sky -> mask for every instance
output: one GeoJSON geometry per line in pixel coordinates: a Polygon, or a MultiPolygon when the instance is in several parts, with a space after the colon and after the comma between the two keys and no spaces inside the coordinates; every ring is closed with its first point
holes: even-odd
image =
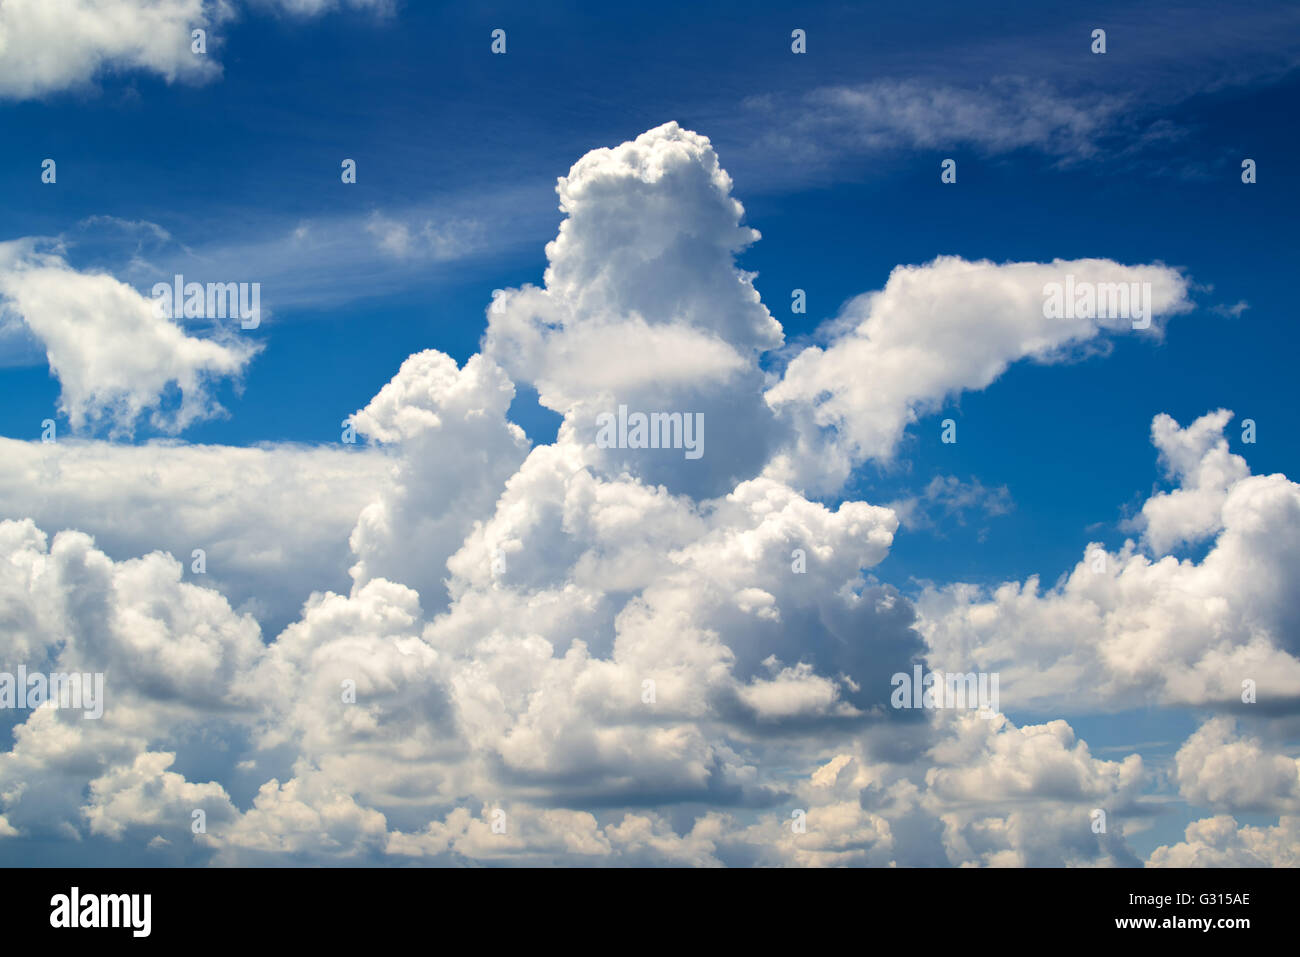
{"type": "Polygon", "coordinates": [[[104,675],[103,716],[7,704],[0,688],[0,864],[1295,866],[1300,857],[1300,524],[1293,316],[1300,13],[1293,4],[1094,4],[1087,12],[1018,3],[879,8],[850,4],[693,3],[613,10],[591,4],[440,4],[370,0],[9,0],[0,6],[0,553],[0,670],[104,675]],[[990,710],[894,707],[892,677],[916,668],[999,677],[1000,699],[990,710]],[[700,418],[703,454],[603,444],[597,426],[620,407],[700,418]],[[160,314],[154,289],[179,274],[192,282],[258,284],[257,320],[160,314]],[[1124,316],[1047,315],[1047,288],[1134,282],[1150,292],[1149,326],[1124,316]]]}

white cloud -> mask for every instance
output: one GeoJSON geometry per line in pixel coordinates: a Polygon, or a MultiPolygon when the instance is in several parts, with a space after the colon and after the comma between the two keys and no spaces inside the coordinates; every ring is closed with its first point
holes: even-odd
{"type": "Polygon", "coordinates": [[[735,267],[735,255],[759,238],[756,231],[741,224],[743,211],[708,139],[669,122],[615,148],[592,150],[556,186],[565,220],[548,246],[544,288],[529,286],[497,293],[490,308],[482,349],[516,380],[536,387],[542,404],[566,416],[562,431],[593,447],[598,416],[625,405],[632,410],[702,414],[706,432],[704,457],[684,470],[679,450],[630,457],[625,450],[593,450],[593,464],[614,475],[623,470],[677,490],[716,495],[759,472],[775,430],[772,416],[761,396],[760,354],[782,344],[782,329],[761,302],[749,275],[735,267]]]}
{"type": "Polygon", "coordinates": [[[0,522],[0,618],[7,622],[3,646],[4,660],[42,673],[102,673],[102,717],[84,718],[82,709],[36,707],[13,730],[14,746],[0,757],[0,794],[9,824],[32,836],[77,834],[88,821],[97,832],[119,836],[127,826],[154,824],[135,798],[138,788],[160,787],[178,797],[202,797],[222,806],[222,788],[215,785],[195,789],[166,769],[181,743],[194,747],[193,730],[201,726],[208,743],[187,754],[190,764],[205,764],[211,745],[251,718],[261,706],[250,694],[246,678],[263,651],[258,625],[250,617],[237,615],[217,592],[184,582],[179,563],[160,552],[115,564],[80,532],[61,532],[51,541],[30,522],[0,522]],[[92,790],[91,804],[81,807],[87,787],[92,790]]]}
{"type": "Polygon", "coordinates": [[[1293,813],[1300,810],[1300,760],[1269,750],[1259,738],[1239,736],[1233,720],[1224,716],[1208,720],[1185,742],[1176,755],[1177,776],[1181,796],[1194,806],[1219,810],[1293,813]]]}
{"type": "Polygon", "coordinates": [[[450,357],[431,349],[408,357],[394,378],[352,419],[359,433],[398,450],[392,484],[362,511],[349,541],[358,560],[351,572],[358,586],[380,576],[417,587],[431,611],[443,606],[447,559],[458,550],[476,519],[485,516],[523,460],[529,444],[523,430],[505,418],[515,392],[513,384],[491,360],[475,354],[460,370],[450,357]]]}
{"type": "Polygon", "coordinates": [[[188,580],[221,590],[234,606],[253,612],[265,624],[282,625],[296,618],[303,602],[315,590],[347,587],[348,539],[364,506],[386,493],[395,460],[382,452],[358,447],[312,447],[283,444],[244,448],[192,445],[158,441],[139,445],[61,439],[53,443],[0,438],[0,497],[9,515],[27,516],[49,532],[78,528],[94,536],[98,548],[119,561],[162,550],[181,560],[188,580]],[[194,549],[203,549],[206,571],[200,576],[192,571],[194,549]]]}
{"type": "Polygon", "coordinates": [[[1238,827],[1237,821],[1229,815],[1218,815],[1191,823],[1186,827],[1184,843],[1158,847],[1146,862],[1148,867],[1189,867],[1212,868],[1235,867],[1300,867],[1300,816],[1282,816],[1276,826],[1238,827]]]}
{"type": "Polygon", "coordinates": [[[863,84],[820,87],[794,97],[763,95],[745,100],[748,115],[765,120],[756,142],[770,163],[773,155],[805,175],[835,166],[851,158],[895,153],[901,148],[916,150],[963,149],[994,155],[1030,148],[1067,163],[1094,155],[1105,138],[1114,135],[1125,119],[1125,102],[1115,96],[1066,97],[1045,83],[1001,76],[981,86],[962,87],[921,79],[881,79],[863,84]]]}
{"type": "Polygon", "coordinates": [[[437,223],[430,219],[406,221],[396,219],[375,211],[364,227],[385,252],[400,259],[426,259],[437,261],[458,259],[477,249],[481,241],[479,224],[472,220],[437,223]]]}
{"type": "Polygon", "coordinates": [[[83,809],[91,833],[121,839],[128,829],[142,829],[158,840],[164,830],[175,838],[193,831],[194,811],[203,810],[205,827],[209,818],[215,823],[234,818],[237,812],[223,788],[214,782],[199,784],[189,782],[181,775],[167,770],[175,760],[175,753],[142,753],[129,765],[116,766],[89,783],[90,801],[83,809]]]}
{"type": "Polygon", "coordinates": [[[854,298],[829,326],[829,343],[804,349],[791,360],[781,380],[766,393],[771,405],[796,423],[799,443],[778,462],[773,473],[806,487],[833,491],[866,459],[891,459],[907,427],[953,395],[987,387],[1013,362],[1030,357],[1041,362],[1060,361],[1102,333],[1132,330],[1133,320],[1099,317],[1048,318],[1044,308],[1047,285],[1072,279],[1077,284],[1150,283],[1154,319],[1145,334],[1159,334],[1159,318],[1188,309],[1187,281],[1178,271],[1162,266],[1127,266],[1104,259],[1002,264],[944,256],[924,265],[895,267],[883,290],[854,298]]]}
{"type": "Polygon", "coordinates": [[[141,416],[152,409],[150,421],[159,430],[176,433],[196,421],[220,414],[223,410],[210,394],[211,383],[224,378],[238,379],[259,347],[253,340],[220,330],[211,338],[190,337],[178,323],[156,315],[153,302],[129,286],[106,274],[77,272],[55,251],[41,251],[32,239],[0,244],[0,302],[19,316],[44,347],[51,371],[61,382],[60,411],[67,415],[74,429],[104,425],[116,434],[130,434],[141,416]],[[180,391],[180,402],[170,409],[165,394],[173,386],[180,391]]]}
{"type": "Polygon", "coordinates": [[[292,855],[349,859],[368,849],[374,850],[383,846],[387,832],[386,820],[381,813],[358,804],[351,795],[320,778],[294,779],[283,784],[273,778],[262,785],[254,799],[253,807],[238,818],[231,827],[214,830],[204,840],[219,849],[215,862],[220,864],[238,860],[246,866],[258,863],[268,864],[292,855]]]}
{"type": "Polygon", "coordinates": [[[1194,544],[1220,531],[1222,527],[1222,509],[1227,500],[1229,489],[1248,476],[1250,471],[1244,459],[1229,453],[1224,431],[1233,414],[1222,409],[1202,417],[1184,430],[1168,415],[1157,415],[1151,424],[1152,441],[1160,453],[1160,459],[1170,479],[1178,483],[1176,490],[1155,495],[1143,504],[1139,525],[1144,526],[1144,535],[1153,550],[1162,553],[1182,544],[1194,544]]]}
{"type": "Polygon", "coordinates": [[[267,8],[302,17],[309,17],[344,8],[362,9],[384,14],[392,12],[395,0],[249,0],[249,6],[267,8]]]}
{"type": "MultiPolygon", "coordinates": [[[[897,271],[884,290],[852,305],[825,347],[797,355],[783,380],[771,382],[760,356],[782,343],[735,254],[754,238],[705,139],[669,124],[575,163],[559,194],[568,217],[550,247],[545,287],[503,291],[489,312],[483,352],[462,364],[432,349],[412,355],[352,422],[378,449],[196,448],[178,444],[8,443],[0,485],[50,530],[86,523],[113,546],[59,530],[52,539],[30,520],[0,523],[0,650],[9,661],[106,673],[105,717],[95,722],[45,707],[23,717],[0,761],[0,832],[142,843],[218,863],[1047,864],[1136,863],[1126,839],[1144,823],[1140,756],[1097,759],[1064,720],[1018,727],[1003,716],[903,713],[889,708],[890,676],[928,658],[932,667],[1002,666],[1004,702],[1078,689],[1101,701],[1215,702],[1246,668],[1265,697],[1291,691],[1300,667],[1284,648],[1300,498],[1283,476],[1231,475],[1219,482],[1213,424],[1159,432],[1176,478],[1212,489],[1217,521],[1158,522],[1148,528],[1219,529],[1211,553],[1200,564],[1149,558],[1131,544],[1099,575],[1078,571],[1046,598],[1036,584],[1006,586],[989,598],[964,585],[928,595],[923,622],[898,591],[871,576],[888,555],[900,525],[891,508],[810,500],[795,479],[888,453],[918,410],[960,389],[983,388],[1017,357],[1053,358],[1102,331],[1095,321],[1042,320],[1042,284],[1067,270],[1113,280],[1115,268],[1151,280],[1159,308],[1181,308],[1184,281],[1162,266],[1117,267],[1105,261],[1001,265],[945,260],[897,271]],[[595,447],[591,416],[614,401],[705,412],[710,424],[702,473],[681,457],[595,447]],[[508,416],[516,380],[565,417],[555,443],[531,448],[508,416]],[[245,611],[275,588],[308,599],[278,635],[245,611]],[[187,572],[190,547],[208,547],[211,580],[187,572]],[[211,809],[206,835],[187,832],[196,801],[211,809]],[[1101,807],[1112,817],[1108,834],[1094,834],[1090,812],[1101,807]],[[791,811],[807,811],[807,832],[791,828],[791,811]],[[791,466],[792,449],[820,457],[791,466]]],[[[1212,761],[1186,745],[1189,785],[1225,794],[1212,761]]],[[[946,482],[933,501],[964,503],[970,497],[946,482]]]]}
{"type": "Polygon", "coordinates": [[[1117,762],[1093,758],[1086,743],[1077,739],[1070,725],[1062,720],[1017,728],[1000,715],[990,720],[967,714],[957,721],[953,736],[936,744],[929,755],[935,764],[925,774],[927,788],[921,803],[943,820],[946,850],[952,864],[976,863],[993,866],[1056,866],[1087,863],[1130,863],[1131,854],[1122,842],[1124,813],[1134,808],[1145,778],[1142,759],[1132,754],[1117,762]],[[1106,833],[1094,833],[1092,813],[1098,808],[1108,814],[1106,833]]]}
{"type": "Polygon", "coordinates": [[[909,530],[935,529],[950,521],[965,526],[969,513],[978,513],[992,517],[1006,514],[1014,508],[1009,490],[1005,485],[989,489],[976,478],[966,482],[952,475],[934,477],[920,494],[891,502],[887,505],[898,515],[900,523],[909,530]]]}
{"type": "Polygon", "coordinates": [[[97,74],[107,69],[142,70],[157,74],[167,81],[203,82],[221,75],[217,60],[191,53],[191,31],[198,28],[209,29],[223,18],[224,5],[190,0],[8,0],[0,8],[0,97],[26,99],[88,84],[97,74]]]}
{"type": "MultiPolygon", "coordinates": [[[[808,866],[936,866],[1048,866],[1136,864],[1124,835],[1141,829],[1137,800],[1147,777],[1137,754],[1120,761],[1097,760],[1064,720],[1018,728],[1002,715],[987,720],[971,714],[954,718],[933,712],[923,729],[929,745],[905,761],[873,759],[871,736],[862,736],[797,780],[774,814],[765,814],[747,827],[734,822],[714,841],[725,859],[750,863],[808,866]],[[1093,811],[1098,808],[1108,811],[1108,831],[1093,832],[1093,811]],[[803,833],[793,828],[794,810],[805,812],[803,833]]],[[[898,734],[899,728],[887,728],[881,734],[898,734]]]]}
{"type": "MultiPolygon", "coordinates": [[[[220,77],[222,70],[217,57],[219,42],[213,31],[236,17],[240,11],[234,0],[7,0],[0,8],[0,98],[27,99],[90,85],[97,78],[109,72],[145,71],[169,82],[203,83],[220,77]],[[192,52],[192,30],[207,31],[206,52],[199,54],[192,52]]],[[[393,0],[249,0],[248,7],[309,18],[343,8],[361,9],[384,15],[393,12],[393,0]]]]}
{"type": "Polygon", "coordinates": [[[1292,584],[1300,564],[1300,487],[1281,475],[1251,476],[1240,458],[1228,455],[1221,433],[1231,414],[1218,411],[1181,430],[1166,416],[1158,416],[1152,430],[1163,456],[1191,486],[1150,500],[1159,503],[1148,515],[1148,536],[1163,542],[1220,531],[1201,562],[1141,552],[1131,540],[1115,553],[1090,544],[1077,565],[1054,587],[1043,590],[1037,576],[988,590],[960,583],[927,590],[918,604],[932,667],[963,672],[971,669],[1000,672],[1002,701],[1009,707],[1051,711],[1062,707],[1115,708],[1157,704],[1182,704],[1228,708],[1240,705],[1246,681],[1255,682],[1259,699],[1279,707],[1300,696],[1300,647],[1296,639],[1300,611],[1292,584]]]}
{"type": "Polygon", "coordinates": [[[172,557],[158,552],[116,563],[103,554],[84,533],[64,531],[49,539],[28,520],[0,522],[0,553],[4,557],[6,618],[15,623],[7,640],[9,649],[26,658],[30,667],[47,660],[58,670],[105,673],[110,696],[135,695],[158,702],[180,701],[189,709],[242,707],[239,683],[262,649],[259,628],[251,617],[237,615],[218,592],[183,581],[182,565],[172,557]]]}

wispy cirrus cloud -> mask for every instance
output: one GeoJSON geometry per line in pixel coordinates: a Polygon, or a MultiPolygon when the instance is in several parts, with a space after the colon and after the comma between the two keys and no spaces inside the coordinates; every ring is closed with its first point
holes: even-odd
{"type": "Polygon", "coordinates": [[[982,515],[991,517],[1008,514],[1014,507],[1009,490],[1006,486],[986,487],[977,477],[964,482],[956,476],[935,476],[919,495],[911,496],[889,503],[889,507],[898,515],[902,526],[910,530],[936,529],[949,521],[965,526],[971,516],[982,515]]]}
{"type": "Polygon", "coordinates": [[[1031,148],[1063,161],[1088,157],[1097,151],[1097,139],[1111,132],[1125,114],[1123,97],[1068,97],[1045,83],[1007,76],[977,87],[963,87],[923,80],[887,79],[861,84],[817,88],[792,98],[772,95],[749,98],[743,106],[766,118],[779,119],[774,130],[762,139],[763,146],[784,152],[802,163],[825,165],[841,155],[867,155],[918,149],[969,147],[990,155],[1031,148]]]}

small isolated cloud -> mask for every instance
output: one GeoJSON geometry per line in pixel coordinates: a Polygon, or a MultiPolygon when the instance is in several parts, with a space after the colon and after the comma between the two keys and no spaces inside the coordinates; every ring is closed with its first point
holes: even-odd
{"type": "Polygon", "coordinates": [[[396,0],[247,0],[248,5],[254,9],[264,9],[300,17],[310,17],[342,9],[368,10],[378,14],[389,14],[394,11],[396,0]]]}
{"type": "Polygon", "coordinates": [[[211,384],[222,379],[237,380],[260,347],[252,340],[220,329],[210,338],[191,337],[176,321],[158,315],[153,301],[108,274],[73,270],[57,251],[41,249],[34,239],[0,243],[0,306],[18,316],[43,347],[52,373],[60,380],[59,407],[75,429],[105,427],[114,435],[131,434],[140,418],[149,411],[152,426],[166,432],[178,432],[194,422],[221,414],[222,408],[211,395],[211,384]],[[179,391],[179,399],[168,401],[171,389],[179,391]]]}
{"type": "Polygon", "coordinates": [[[1250,308],[1249,303],[1244,300],[1240,300],[1233,305],[1219,304],[1212,307],[1212,310],[1217,314],[1233,318],[1237,318],[1250,308]]]}
{"type": "Polygon", "coordinates": [[[373,236],[380,248],[388,254],[399,259],[426,259],[440,261],[460,258],[477,248],[481,241],[479,224],[471,220],[457,220],[439,224],[429,219],[406,222],[375,212],[365,224],[365,231],[373,236]]]}
{"type": "Polygon", "coordinates": [[[1178,270],[1158,264],[1129,266],[1101,258],[1067,261],[996,263],[943,256],[923,265],[895,267],[883,290],[856,296],[828,326],[826,345],[808,347],[791,359],[781,379],[766,392],[767,400],[796,430],[799,442],[774,472],[807,488],[835,490],[855,467],[870,459],[890,460],[908,425],[962,391],[984,389],[1017,360],[1064,361],[1104,334],[1160,335],[1162,318],[1189,310],[1188,281],[1178,270]],[[1057,316],[1044,304],[1052,288],[1098,288],[1134,284],[1150,291],[1148,324],[1080,310],[1057,316]]]}
{"type": "Polygon", "coordinates": [[[988,156],[1029,148],[1065,163],[1095,156],[1104,140],[1114,135],[1127,114],[1124,98],[1110,95],[1070,98],[1043,82],[1003,76],[981,86],[961,87],[925,79],[882,79],[863,84],[822,87],[796,96],[762,95],[744,101],[748,113],[765,121],[757,143],[770,160],[774,156],[808,174],[831,169],[853,160],[895,154],[900,150],[970,149],[988,156]]]}
{"type": "Polygon", "coordinates": [[[965,483],[956,476],[935,476],[920,494],[889,503],[888,507],[895,511],[902,526],[910,530],[934,529],[949,521],[964,526],[975,516],[998,516],[1008,514],[1014,507],[1009,490],[1005,485],[990,489],[974,478],[965,483]]]}

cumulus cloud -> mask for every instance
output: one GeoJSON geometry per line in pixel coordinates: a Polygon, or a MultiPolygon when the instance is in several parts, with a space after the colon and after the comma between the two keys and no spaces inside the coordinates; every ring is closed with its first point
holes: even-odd
{"type": "Polygon", "coordinates": [[[1218,717],[1206,722],[1185,742],[1176,755],[1177,778],[1181,795],[1192,805],[1217,810],[1255,811],[1293,813],[1300,809],[1300,760],[1269,750],[1259,738],[1239,735],[1232,718],[1218,717]]]}
{"type": "Polygon", "coordinates": [[[1186,828],[1184,842],[1156,848],[1147,862],[1147,867],[1195,867],[1212,868],[1235,867],[1300,867],[1300,816],[1282,816],[1276,826],[1240,826],[1230,815],[1219,815],[1191,823],[1186,828]]]}
{"type": "Polygon", "coordinates": [[[25,99],[89,83],[100,72],[109,69],[144,70],[170,81],[203,82],[221,75],[217,61],[191,53],[191,30],[208,28],[223,18],[226,5],[194,0],[11,0],[0,7],[0,97],[25,99]]]}
{"type": "Polygon", "coordinates": [[[381,576],[417,587],[432,610],[442,605],[447,559],[458,550],[476,518],[486,516],[527,453],[528,442],[522,429],[505,418],[515,392],[513,384],[493,361],[476,354],[461,369],[443,353],[428,350],[409,357],[392,380],[351,420],[359,433],[381,445],[397,448],[392,484],[362,510],[350,539],[357,561],[351,573],[359,585],[381,576]]]}
{"type": "Polygon", "coordinates": [[[236,607],[249,611],[276,631],[297,617],[302,604],[314,590],[347,587],[350,536],[364,507],[387,493],[395,460],[380,450],[359,447],[313,447],[284,444],[244,448],[157,441],[137,445],[64,439],[51,443],[0,438],[0,497],[7,517],[29,517],[49,533],[74,529],[89,533],[103,552],[120,561],[160,550],[181,559],[187,579],[219,590],[236,607]],[[195,549],[203,550],[202,574],[194,572],[195,549]]]}
{"type": "MultiPolygon", "coordinates": [[[[780,382],[766,392],[770,404],[794,422],[799,436],[796,446],[774,464],[774,473],[808,488],[835,491],[856,466],[869,459],[889,460],[894,454],[906,427],[953,395],[987,387],[1015,361],[1028,358],[1044,362],[1061,361],[1104,332],[1133,331],[1133,321],[1073,310],[1070,318],[1048,316],[1044,305],[1050,283],[1096,286],[1114,283],[1150,283],[1153,315],[1163,317],[1188,309],[1187,280],[1176,270],[1159,265],[1127,266],[1103,259],[1003,264],[944,256],[924,265],[896,267],[882,290],[853,298],[829,325],[826,345],[808,347],[792,358],[780,382]]],[[[1160,326],[1155,320],[1142,334],[1158,333],[1160,326]]]]}
{"type": "Polygon", "coordinates": [[[1153,443],[1160,453],[1160,460],[1168,477],[1177,483],[1177,489],[1155,495],[1143,504],[1139,523],[1153,551],[1166,552],[1178,545],[1198,543],[1222,529],[1222,506],[1226,503],[1229,489],[1251,473],[1244,459],[1230,453],[1224,431],[1232,416],[1230,411],[1220,409],[1202,417],[1184,429],[1172,417],[1162,414],[1154,418],[1151,430],[1153,443]]]}
{"type": "Polygon", "coordinates": [[[1055,720],[1042,725],[1016,728],[1000,715],[990,720],[967,714],[958,720],[954,736],[937,744],[931,753],[935,766],[926,772],[927,791],[922,800],[943,821],[946,851],[952,864],[975,863],[992,866],[1045,866],[1088,863],[1133,864],[1132,854],[1112,831],[1127,811],[1134,811],[1144,779],[1143,761],[1134,753],[1117,762],[1093,758],[1086,743],[1077,739],[1067,721],[1055,720]],[[1108,831],[1094,834],[1092,823],[1095,809],[1108,813],[1108,831]]]}
{"type": "MultiPolygon", "coordinates": [[[[69,835],[89,822],[96,832],[118,837],[130,826],[159,824],[137,806],[135,794],[150,779],[182,801],[194,797],[222,804],[222,787],[193,789],[166,770],[176,752],[148,756],[152,745],[183,744],[199,726],[212,744],[258,710],[249,694],[245,679],[263,651],[259,629],[252,617],[237,615],[217,592],[182,581],[181,564],[162,552],[114,563],[82,532],[61,532],[51,540],[29,521],[0,523],[0,619],[5,622],[5,659],[33,672],[103,674],[102,717],[86,719],[82,710],[41,705],[13,727],[13,747],[0,757],[0,790],[9,824],[30,835],[69,835]],[[83,792],[92,795],[89,805],[81,806],[83,792]]],[[[202,751],[188,756],[202,763],[202,751]]]]}
{"type": "Polygon", "coordinates": [[[471,858],[515,863],[732,865],[745,864],[815,866],[936,864],[1014,866],[1137,864],[1124,842],[1125,812],[1137,812],[1136,796],[1145,779],[1141,760],[1134,754],[1117,763],[1094,759],[1065,722],[1017,728],[1001,716],[992,722],[972,717],[934,725],[935,747],[912,765],[873,762],[859,743],[808,770],[776,809],[747,822],[734,813],[711,811],[698,815],[687,828],[670,828],[658,813],[642,811],[600,816],[584,812],[483,804],[477,810],[460,806],[418,832],[392,834],[387,847],[388,854],[432,858],[442,864],[471,858]],[[1112,812],[1110,833],[1093,833],[1092,814],[1098,804],[1112,812]]]}
{"type": "Polygon", "coordinates": [[[215,782],[191,783],[180,774],[167,770],[175,760],[175,753],[142,753],[129,765],[115,766],[89,784],[90,802],[82,810],[91,833],[121,839],[129,829],[152,833],[154,839],[170,840],[161,834],[166,831],[174,840],[192,832],[195,811],[202,811],[205,828],[209,816],[215,823],[234,818],[237,812],[223,788],[215,782]]]}
{"type": "Polygon", "coordinates": [[[1232,413],[1215,412],[1182,429],[1167,416],[1157,416],[1152,431],[1163,458],[1188,485],[1149,500],[1147,541],[1164,543],[1219,532],[1200,562],[1144,551],[1132,540],[1113,553],[1094,543],[1087,546],[1078,564],[1053,587],[1043,589],[1037,576],[991,589],[959,584],[927,589],[918,606],[932,666],[964,671],[971,667],[1001,672],[1003,702],[1036,710],[1078,707],[1109,709],[1153,704],[1239,707],[1248,688],[1256,688],[1259,700],[1272,709],[1293,709],[1300,696],[1300,650],[1296,640],[1299,609],[1291,583],[1300,564],[1300,487],[1282,475],[1252,476],[1239,457],[1229,456],[1221,433],[1232,413]]]}
{"type": "Polygon", "coordinates": [[[160,702],[184,702],[186,707],[235,708],[239,682],[262,649],[258,626],[251,616],[238,616],[218,592],[183,581],[181,563],[159,551],[123,562],[113,562],[82,532],[61,532],[47,543],[47,536],[30,521],[0,523],[0,541],[9,573],[5,583],[6,619],[14,624],[10,645],[32,665],[48,663],[56,670],[111,673],[116,694],[127,692],[160,702]]]}
{"type": "Polygon", "coordinates": [[[56,251],[40,249],[33,239],[0,244],[0,304],[17,314],[45,349],[51,371],[61,384],[59,407],[75,429],[103,426],[115,434],[130,434],[143,413],[151,410],[150,424],[165,432],[178,432],[196,421],[221,414],[223,410],[211,395],[211,383],[224,378],[237,380],[259,347],[251,340],[220,329],[210,338],[191,337],[177,322],[157,315],[152,301],[108,274],[76,272],[56,251]],[[179,400],[170,399],[168,391],[179,390],[179,400]]]}
{"type": "MultiPolygon", "coordinates": [[[[213,31],[237,17],[241,8],[231,0],[7,0],[0,8],[0,98],[27,99],[88,86],[105,73],[139,71],[153,74],[168,82],[204,83],[220,77],[222,70],[216,55],[217,38],[210,35],[204,55],[192,52],[192,30],[213,31]]],[[[393,0],[252,0],[246,5],[255,10],[286,13],[301,17],[315,16],[346,7],[384,14],[393,11],[393,0]]]]}
{"type": "Polygon", "coordinates": [[[578,161],[556,187],[565,219],[546,249],[548,262],[543,287],[526,286],[494,295],[482,348],[516,380],[536,387],[541,403],[565,416],[561,431],[595,450],[593,465],[613,474],[626,470],[653,483],[702,495],[717,495],[759,472],[777,429],[761,394],[760,355],[782,344],[782,328],[763,305],[749,275],[735,267],[735,255],[758,239],[758,232],[742,224],[743,208],[730,194],[732,184],[707,138],[669,122],[615,148],[594,150],[578,161]],[[595,448],[599,415],[615,413],[621,405],[633,411],[702,415],[706,442],[704,456],[683,466],[680,448],[629,455],[625,449],[595,448]]]}
{"type": "Polygon", "coordinates": [[[779,815],[765,815],[746,827],[731,821],[714,843],[729,862],[809,866],[937,866],[1016,866],[1131,865],[1137,863],[1124,838],[1146,825],[1138,798],[1147,778],[1140,756],[1130,754],[1121,761],[1097,760],[1065,721],[1018,727],[1000,714],[990,720],[971,715],[954,717],[935,713],[924,728],[930,746],[907,761],[880,760],[867,736],[852,742],[796,782],[779,815]],[[1100,808],[1109,814],[1107,832],[1093,832],[1093,813],[1100,808]],[[802,811],[802,830],[792,825],[802,811]]]}
{"type": "MultiPolygon", "coordinates": [[[[734,256],[756,238],[707,139],[668,123],[614,149],[588,153],[559,183],[563,220],[542,286],[499,291],[489,309],[482,351],[461,364],[434,349],[413,354],[350,422],[367,443],[357,450],[193,448],[170,442],[121,451],[98,443],[9,443],[16,463],[0,468],[0,488],[39,485],[15,501],[48,519],[0,522],[0,650],[32,667],[106,673],[106,713],[95,722],[48,706],[14,718],[12,750],[0,756],[0,836],[140,844],[221,864],[306,862],[898,865],[1136,864],[1127,840],[1145,824],[1142,757],[1099,760],[1064,720],[1018,725],[1007,718],[891,709],[891,675],[921,665],[1004,671],[1003,698],[1097,688],[1100,700],[1218,701],[1247,669],[1265,697],[1287,693],[1297,665],[1286,644],[1297,497],[1286,479],[1200,467],[1217,450],[1213,424],[1158,432],[1175,480],[1210,489],[1217,522],[1154,519],[1146,526],[1218,535],[1201,564],[1145,556],[1133,542],[1100,573],[1077,571],[1047,597],[1034,582],[985,596],[966,585],[933,591],[920,608],[875,576],[900,530],[896,511],[864,501],[818,502],[803,490],[813,470],[792,464],[800,447],[831,469],[890,454],[917,411],[961,389],[983,388],[1017,358],[1054,358],[1102,334],[1103,322],[1042,319],[1042,284],[1068,270],[1114,279],[1113,262],[991,264],[949,260],[901,270],[777,376],[760,365],[783,338],[734,256]],[[672,450],[605,448],[596,442],[595,415],[615,407],[702,412],[709,424],[701,467],[672,450]],[[532,447],[507,415],[519,382],[564,417],[555,442],[532,447]],[[283,628],[260,627],[254,600],[276,586],[302,605],[283,628]],[[212,580],[191,575],[182,560],[208,537],[212,580]],[[842,372],[860,360],[876,387],[862,390],[842,372]],[[188,831],[193,807],[209,811],[205,835],[188,831]],[[97,485],[96,475],[121,470],[125,486],[97,485]],[[1108,832],[1093,833],[1093,810],[1108,812],[1108,832]]],[[[1208,752],[1277,770],[1275,758],[1206,734],[1185,746],[1189,792],[1233,799],[1208,752]]],[[[1124,275],[1152,282],[1165,312],[1182,308],[1183,278],[1162,266],[1133,266],[1124,275]]],[[[943,483],[929,498],[963,508],[970,488],[943,483]]],[[[1264,789],[1267,806],[1289,808],[1279,778],[1264,789]]]]}

